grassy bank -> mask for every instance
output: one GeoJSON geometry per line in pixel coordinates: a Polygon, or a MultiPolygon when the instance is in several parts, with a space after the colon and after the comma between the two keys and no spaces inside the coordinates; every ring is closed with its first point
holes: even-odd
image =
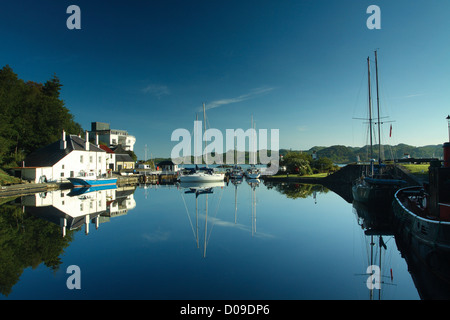
{"type": "Polygon", "coordinates": [[[0,185],[5,185],[21,183],[21,182],[20,178],[17,178],[9,175],[4,171],[1,168],[0,170],[0,185]]]}
{"type": "Polygon", "coordinates": [[[402,167],[409,171],[410,174],[415,176],[423,180],[424,179],[428,179],[428,173],[429,163],[425,164],[401,164],[402,167]]]}

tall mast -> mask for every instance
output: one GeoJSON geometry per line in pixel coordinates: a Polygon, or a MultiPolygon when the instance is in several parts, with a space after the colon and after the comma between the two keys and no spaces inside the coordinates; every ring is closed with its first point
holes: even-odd
{"type": "Polygon", "coordinates": [[[378,79],[378,72],[377,55],[377,51],[375,51],[375,55],[376,73],[376,81],[377,99],[377,103],[378,121],[378,134],[379,152],[379,164],[381,164],[381,143],[380,124],[381,126],[380,119],[380,113],[379,98],[378,79]]]}
{"type": "MultiPolygon", "coordinates": [[[[203,103],[203,109],[204,125],[204,130],[206,133],[206,114],[205,103],[203,103]]],[[[206,139],[205,141],[205,163],[207,166],[207,160],[206,145],[206,139]]]]}
{"type": "Polygon", "coordinates": [[[370,158],[373,159],[373,151],[372,132],[372,115],[371,96],[371,88],[370,69],[370,59],[368,56],[367,60],[368,66],[368,83],[369,103],[369,120],[370,140],[370,158]]]}

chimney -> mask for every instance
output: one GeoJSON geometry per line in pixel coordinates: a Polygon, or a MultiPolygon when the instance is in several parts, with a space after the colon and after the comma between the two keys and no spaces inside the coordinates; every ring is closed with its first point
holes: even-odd
{"type": "Polygon", "coordinates": [[[98,148],[99,146],[99,138],[97,132],[95,134],[95,143],[98,148]]]}
{"type": "Polygon", "coordinates": [[[85,150],[88,151],[89,151],[89,133],[86,129],[86,133],[85,146],[85,150]]]}
{"type": "Polygon", "coordinates": [[[64,130],[62,132],[62,138],[60,144],[60,148],[61,150],[65,150],[67,147],[67,145],[66,134],[64,130]]]}

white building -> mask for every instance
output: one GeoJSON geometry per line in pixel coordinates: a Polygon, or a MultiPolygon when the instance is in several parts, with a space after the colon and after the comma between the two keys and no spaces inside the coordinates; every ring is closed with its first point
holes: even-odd
{"type": "Polygon", "coordinates": [[[93,172],[100,175],[108,173],[107,156],[106,152],[95,145],[91,143],[87,142],[89,133],[86,130],[86,137],[83,139],[75,135],[66,135],[63,131],[61,139],[53,143],[30,154],[25,160],[20,170],[22,179],[36,183],[51,182],[66,182],[68,177],[74,177],[78,176],[80,172],[93,172]]]}
{"type": "Polygon", "coordinates": [[[137,139],[133,136],[128,134],[129,133],[125,130],[110,129],[110,124],[106,123],[98,122],[91,122],[91,135],[90,137],[92,141],[95,135],[98,135],[99,141],[105,144],[110,148],[114,148],[120,145],[127,151],[134,151],[134,145],[137,139]]]}

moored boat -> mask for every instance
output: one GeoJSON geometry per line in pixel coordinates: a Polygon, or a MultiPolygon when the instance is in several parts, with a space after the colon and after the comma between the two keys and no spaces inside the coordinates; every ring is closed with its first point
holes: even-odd
{"type": "Polygon", "coordinates": [[[366,175],[356,180],[353,184],[352,189],[352,193],[354,200],[371,205],[382,206],[390,206],[392,202],[393,196],[396,190],[405,185],[407,182],[384,172],[386,166],[382,163],[381,156],[381,141],[380,126],[381,126],[379,101],[378,92],[378,70],[377,53],[375,50],[376,74],[377,100],[378,119],[376,123],[378,127],[378,146],[379,150],[378,159],[378,164],[375,164],[375,160],[373,160],[373,145],[372,128],[374,120],[372,116],[371,77],[370,68],[370,59],[367,57],[368,73],[368,91],[369,101],[368,99],[369,113],[369,120],[370,143],[370,159],[372,159],[370,165],[370,172],[366,175]]]}
{"type": "Polygon", "coordinates": [[[105,176],[101,175],[101,176],[96,175],[94,172],[80,172],[79,176],[77,177],[72,177],[67,179],[73,184],[74,188],[84,188],[94,186],[98,187],[101,186],[112,186],[117,184],[117,178],[105,176]]]}
{"type": "Polygon", "coordinates": [[[240,166],[235,165],[230,173],[230,178],[233,179],[242,179],[244,175],[244,173],[240,166]]]}
{"type": "Polygon", "coordinates": [[[185,169],[183,173],[179,176],[178,180],[181,182],[205,182],[224,181],[224,175],[225,174],[221,173],[214,172],[214,169],[210,168],[200,168],[196,167],[195,169],[185,169]]]}
{"type": "Polygon", "coordinates": [[[254,166],[252,166],[252,167],[248,169],[246,173],[246,177],[250,179],[259,179],[261,175],[259,169],[254,166]]]}
{"type": "Polygon", "coordinates": [[[404,188],[397,191],[394,196],[393,206],[394,214],[396,218],[398,227],[407,232],[413,237],[418,239],[422,242],[427,244],[438,250],[443,250],[450,253],[450,201],[449,194],[450,188],[448,184],[450,175],[450,168],[438,167],[430,166],[430,181],[429,185],[404,188]]]}

